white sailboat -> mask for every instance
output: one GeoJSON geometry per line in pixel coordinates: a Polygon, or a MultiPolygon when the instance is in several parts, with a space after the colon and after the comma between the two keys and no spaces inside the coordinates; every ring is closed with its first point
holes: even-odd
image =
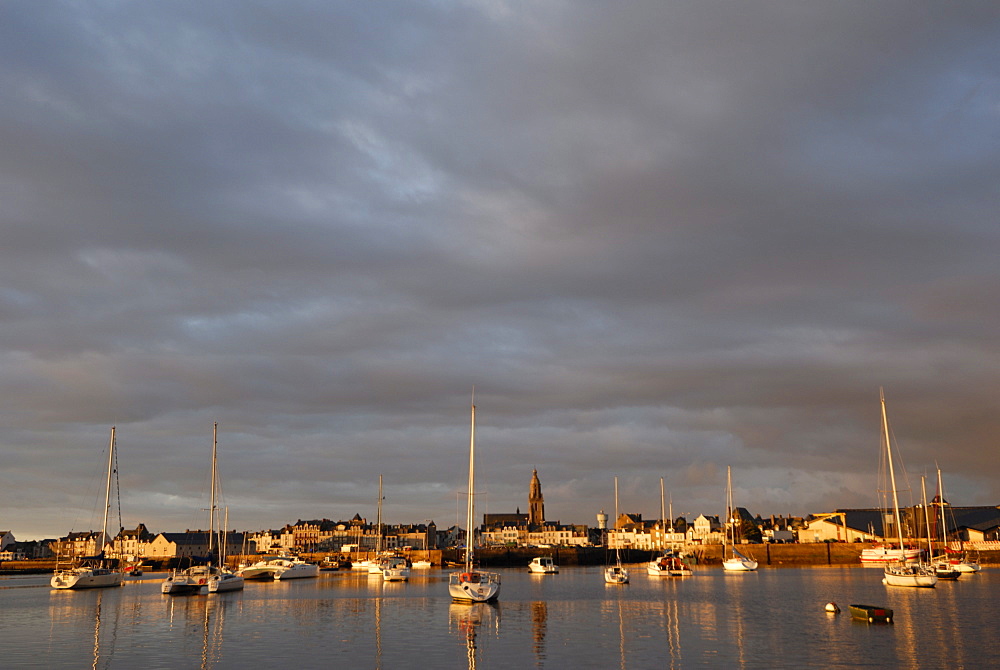
{"type": "MultiPolygon", "coordinates": [[[[610,584],[625,584],[629,583],[630,576],[628,570],[622,566],[620,552],[619,544],[616,540],[615,553],[615,564],[607,567],[604,572],[605,583],[610,584]]],[[[615,523],[617,524],[619,511],[618,500],[618,480],[615,476],[615,523]]]]}
{"type": "MultiPolygon", "coordinates": [[[[228,520],[228,507],[227,507],[225,523],[220,529],[218,543],[219,555],[216,569],[209,579],[208,586],[209,593],[215,593],[235,591],[244,589],[245,581],[242,575],[237,574],[228,569],[225,564],[226,552],[226,544],[223,538],[227,536],[228,520]]],[[[213,426],[212,482],[211,488],[210,523],[210,532],[214,532],[214,519],[217,511],[216,504],[216,486],[218,481],[217,466],[217,421],[213,426]]]]}
{"type": "MultiPolygon", "coordinates": [[[[693,572],[690,567],[680,554],[673,550],[667,550],[665,544],[661,541],[660,556],[647,563],[647,574],[651,576],[666,577],[691,576],[693,572]]],[[[660,519],[661,535],[666,532],[665,499],[663,478],[660,479],[661,499],[661,515],[660,519]]],[[[673,515],[671,507],[670,520],[671,534],[672,532],[672,521],[673,515]]]]}
{"type": "Polygon", "coordinates": [[[961,573],[966,573],[973,574],[981,570],[981,566],[976,562],[969,560],[964,552],[953,550],[948,547],[947,536],[947,524],[945,512],[945,508],[946,504],[944,495],[941,471],[938,466],[937,471],[939,516],[941,529],[940,534],[940,538],[944,547],[944,551],[947,561],[951,568],[961,573]]]}
{"type": "Polygon", "coordinates": [[[475,406],[473,397],[471,408],[470,454],[469,461],[466,539],[464,569],[460,572],[454,572],[449,575],[449,592],[454,600],[477,602],[485,602],[497,599],[500,591],[500,577],[498,573],[475,570],[473,560],[474,554],[473,547],[475,542],[474,521],[475,450],[475,406]]]}
{"type": "Polygon", "coordinates": [[[207,544],[208,552],[208,558],[205,564],[193,565],[183,569],[174,569],[161,585],[161,593],[171,595],[183,595],[198,594],[208,589],[212,579],[220,575],[220,568],[213,563],[215,547],[215,515],[216,471],[217,423],[213,430],[213,444],[210,493],[210,519],[207,544]]]}
{"type": "Polygon", "coordinates": [[[723,561],[723,567],[725,571],[740,572],[755,571],[758,567],[758,562],[751,557],[746,556],[736,548],[736,541],[737,531],[740,525],[740,520],[733,502],[731,475],[731,467],[727,465],[727,491],[726,524],[724,536],[723,561]]]}
{"type": "Polygon", "coordinates": [[[72,567],[61,569],[57,567],[50,581],[51,587],[55,589],[77,589],[115,587],[124,584],[124,574],[119,568],[110,566],[104,556],[108,538],[107,533],[108,517],[111,503],[110,498],[112,477],[114,470],[116,442],[114,425],[111,427],[107,475],[106,496],[99,550],[95,556],[82,559],[72,567]]]}
{"type": "MultiPolygon", "coordinates": [[[[921,587],[934,587],[938,580],[933,570],[926,566],[918,564],[914,565],[901,560],[886,564],[883,569],[883,583],[892,586],[921,587]]],[[[903,548],[902,526],[895,479],[890,436],[883,390],[880,387],[880,394],[883,434],[885,444],[893,503],[895,524],[898,536],[899,549],[903,548]]]]}

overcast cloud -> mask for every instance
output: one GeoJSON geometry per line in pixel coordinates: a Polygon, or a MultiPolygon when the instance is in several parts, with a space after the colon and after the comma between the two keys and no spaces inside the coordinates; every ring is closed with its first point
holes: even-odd
{"type": "Polygon", "coordinates": [[[939,461],[951,503],[1000,504],[997,400],[1000,396],[1000,8],[981,2],[377,2],[107,2],[5,2],[0,8],[0,449],[4,464],[0,525],[26,540],[93,528],[110,427],[117,424],[123,521],[159,532],[206,526],[212,423],[219,421],[220,474],[231,526],[258,530],[308,518],[374,517],[378,474],[384,474],[388,521],[463,523],[470,394],[477,389],[480,513],[525,510],[532,467],[539,469],[548,518],[593,525],[596,512],[613,507],[613,477],[620,477],[622,509],[657,517],[661,475],[678,514],[718,514],[723,508],[726,465],[733,465],[737,502],[760,514],[800,514],[876,504],[881,385],[912,485],[939,461]]]}

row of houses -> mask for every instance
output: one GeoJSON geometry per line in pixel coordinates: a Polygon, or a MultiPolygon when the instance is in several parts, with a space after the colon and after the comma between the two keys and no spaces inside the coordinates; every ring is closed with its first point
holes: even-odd
{"type": "MultiPolygon", "coordinates": [[[[876,509],[839,509],[833,512],[810,515],[806,517],[754,517],[744,508],[736,508],[729,523],[735,524],[737,541],[750,543],[771,542],[815,543],[820,542],[880,542],[898,537],[893,514],[876,509]]],[[[941,529],[941,505],[935,499],[926,510],[920,505],[901,509],[902,536],[906,538],[945,537],[950,541],[973,544],[1000,541],[1000,506],[954,507],[944,502],[946,528],[941,529]]],[[[666,547],[696,544],[722,544],[728,524],[717,516],[700,515],[690,525],[680,516],[672,522],[643,521],[641,515],[622,514],[606,532],[608,547],[654,550],[666,547]]]]}
{"type": "MultiPolygon", "coordinates": [[[[438,548],[440,542],[451,543],[461,540],[458,529],[450,529],[441,534],[432,521],[426,524],[377,525],[369,523],[358,514],[348,521],[314,520],[299,520],[280,529],[251,532],[228,531],[211,538],[211,546],[222,546],[228,554],[302,553],[325,552],[394,550],[403,548],[422,549],[438,548]]],[[[17,558],[71,558],[98,555],[103,547],[106,555],[131,561],[152,560],[158,561],[187,557],[204,557],[210,553],[210,532],[203,530],[151,533],[143,523],[133,529],[122,529],[113,538],[96,531],[71,532],[63,538],[41,541],[30,550],[26,547],[19,551],[14,550],[15,541],[10,533],[0,536],[0,560],[13,560],[17,558]],[[5,554],[1,551],[9,545],[11,549],[5,554]]]]}

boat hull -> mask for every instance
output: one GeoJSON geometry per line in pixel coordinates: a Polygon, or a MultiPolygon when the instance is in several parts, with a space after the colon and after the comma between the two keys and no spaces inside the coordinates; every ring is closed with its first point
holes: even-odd
{"type": "Polygon", "coordinates": [[[220,575],[214,575],[210,580],[208,586],[209,593],[219,593],[242,590],[245,585],[245,580],[242,576],[230,573],[225,573],[220,575]]]}
{"type": "Polygon", "coordinates": [[[665,554],[655,560],[648,562],[646,568],[647,574],[651,576],[662,577],[680,577],[693,575],[692,570],[679,555],[671,554],[665,554]]]}
{"type": "Polygon", "coordinates": [[[124,573],[104,570],[70,570],[55,572],[50,581],[51,587],[55,589],[71,589],[76,590],[94,588],[107,588],[121,586],[124,582],[124,573]]]}
{"type": "Polygon", "coordinates": [[[903,561],[909,563],[916,563],[920,557],[921,550],[917,548],[909,548],[902,550],[898,548],[884,547],[863,548],[860,558],[862,566],[882,567],[888,564],[903,561]]]}
{"type": "Polygon", "coordinates": [[[863,621],[870,623],[892,623],[893,619],[893,610],[891,609],[874,606],[858,604],[853,604],[848,606],[853,619],[863,621]]]}
{"type": "Polygon", "coordinates": [[[274,572],[274,580],[282,581],[305,578],[313,578],[318,577],[319,569],[317,565],[303,563],[295,566],[274,572]]]}
{"type": "Polygon", "coordinates": [[[453,600],[473,602],[487,602],[497,599],[500,591],[500,578],[498,574],[486,572],[466,572],[462,573],[451,573],[449,581],[449,592],[453,600]]]}
{"type": "Polygon", "coordinates": [[[533,574],[558,574],[558,567],[550,557],[537,557],[532,559],[528,566],[528,570],[533,574]]]}
{"type": "Polygon", "coordinates": [[[758,562],[751,559],[729,558],[723,562],[723,567],[726,571],[737,572],[748,572],[757,570],[758,566],[758,562]]]}
{"type": "Polygon", "coordinates": [[[939,579],[932,569],[925,569],[919,566],[887,566],[884,571],[883,583],[889,586],[926,588],[934,587],[939,579]]]}
{"type": "Polygon", "coordinates": [[[604,575],[606,584],[625,584],[629,583],[629,572],[624,568],[616,566],[613,566],[606,569],[604,575]]]}

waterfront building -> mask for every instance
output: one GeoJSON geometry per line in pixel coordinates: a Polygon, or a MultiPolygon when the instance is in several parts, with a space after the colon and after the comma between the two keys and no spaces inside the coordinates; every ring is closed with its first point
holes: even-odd
{"type": "Polygon", "coordinates": [[[482,542],[487,545],[522,546],[584,546],[592,543],[588,526],[575,524],[562,524],[558,521],[546,521],[544,511],[544,498],[537,470],[534,469],[529,483],[528,502],[528,514],[521,514],[519,507],[515,513],[484,514],[481,530],[482,542]]]}
{"type": "Polygon", "coordinates": [[[709,544],[723,544],[723,533],[724,527],[717,515],[705,515],[703,514],[698,516],[688,528],[687,533],[687,540],[692,543],[709,544]]]}
{"type": "Polygon", "coordinates": [[[146,557],[150,543],[155,537],[141,522],[135,529],[131,530],[122,529],[111,542],[106,553],[111,557],[127,558],[131,560],[146,557]]]}
{"type": "Polygon", "coordinates": [[[51,545],[51,552],[62,559],[89,556],[94,556],[100,553],[109,540],[108,536],[98,531],[84,531],[80,532],[71,532],[66,536],[55,541],[51,545]]]}

